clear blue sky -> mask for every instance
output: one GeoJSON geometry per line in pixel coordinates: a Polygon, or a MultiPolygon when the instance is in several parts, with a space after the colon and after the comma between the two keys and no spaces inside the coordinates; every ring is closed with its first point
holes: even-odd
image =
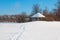
{"type": "Polygon", "coordinates": [[[57,2],[57,0],[0,0],[0,15],[6,15],[6,14],[10,15],[15,14],[19,14],[24,11],[28,13],[26,14],[30,14],[32,10],[33,4],[40,4],[40,8],[43,9],[47,6],[49,11],[50,10],[53,8],[55,8],[55,6],[54,6],[57,2]]]}

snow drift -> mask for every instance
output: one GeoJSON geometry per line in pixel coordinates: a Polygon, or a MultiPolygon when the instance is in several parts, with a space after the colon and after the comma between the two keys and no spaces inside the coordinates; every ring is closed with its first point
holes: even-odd
{"type": "Polygon", "coordinates": [[[35,21],[35,22],[21,23],[0,23],[0,40],[60,40],[60,22],[53,22],[39,21],[35,21]]]}

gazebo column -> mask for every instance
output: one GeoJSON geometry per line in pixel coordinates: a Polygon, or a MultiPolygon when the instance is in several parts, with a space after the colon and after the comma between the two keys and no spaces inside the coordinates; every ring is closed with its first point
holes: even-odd
{"type": "Polygon", "coordinates": [[[40,20],[38,16],[37,19],[38,22],[40,20]]]}
{"type": "Polygon", "coordinates": [[[42,20],[42,16],[41,19],[39,20],[42,20]]]}

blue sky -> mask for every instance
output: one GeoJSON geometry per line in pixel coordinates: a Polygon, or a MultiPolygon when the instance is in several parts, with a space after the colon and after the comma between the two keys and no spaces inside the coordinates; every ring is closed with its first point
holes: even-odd
{"type": "Polygon", "coordinates": [[[55,8],[55,4],[57,3],[57,0],[0,0],[0,15],[10,15],[15,14],[19,14],[24,11],[25,12],[28,14],[30,14],[32,10],[33,4],[39,4],[41,9],[45,9],[43,8],[48,7],[48,10],[52,10],[50,9],[55,8]]]}

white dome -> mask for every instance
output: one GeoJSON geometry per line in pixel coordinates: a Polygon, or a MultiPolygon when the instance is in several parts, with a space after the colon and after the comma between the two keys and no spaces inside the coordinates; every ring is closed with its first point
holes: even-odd
{"type": "Polygon", "coordinates": [[[40,13],[38,13],[32,16],[33,17],[46,17],[40,13]]]}

